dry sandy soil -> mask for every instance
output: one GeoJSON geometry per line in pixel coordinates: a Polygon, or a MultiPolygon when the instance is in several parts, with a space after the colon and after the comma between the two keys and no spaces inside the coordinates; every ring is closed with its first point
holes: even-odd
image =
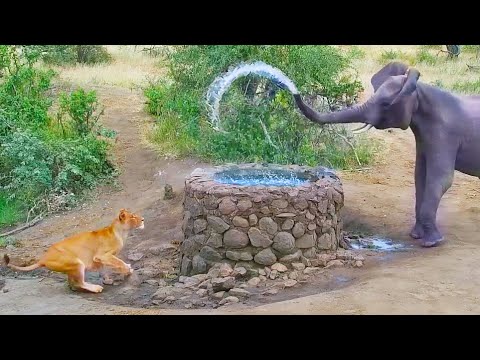
{"type": "Polygon", "coordinates": [[[125,258],[134,253],[144,254],[143,258],[132,263],[137,270],[132,277],[109,286],[99,295],[76,293],[67,288],[64,276],[41,270],[29,275],[19,276],[3,269],[0,273],[5,281],[4,292],[0,291],[0,314],[11,314],[265,314],[472,314],[480,312],[480,268],[477,261],[480,257],[479,219],[480,213],[478,179],[457,173],[453,186],[444,197],[439,211],[438,222],[447,239],[441,247],[426,249],[420,248],[416,242],[408,237],[414,214],[414,189],[413,176],[415,145],[411,131],[371,131],[369,135],[383,140],[385,146],[383,159],[366,171],[358,172],[339,172],[345,191],[345,206],[343,214],[346,230],[361,230],[388,237],[412,246],[409,252],[368,256],[364,267],[359,269],[328,269],[309,284],[297,286],[265,299],[229,305],[217,309],[147,308],[152,290],[141,279],[173,271],[171,259],[175,250],[171,243],[181,238],[182,203],[181,199],[184,177],[196,168],[206,165],[192,160],[168,160],[158,156],[142,142],[141,132],[153,121],[143,110],[144,99],[140,91],[98,84],[95,88],[106,109],[103,123],[117,131],[116,156],[121,168],[119,180],[120,189],[108,187],[100,189],[96,197],[78,209],[52,216],[37,225],[18,234],[18,246],[8,251],[17,263],[31,263],[52,243],[74,233],[107,225],[122,207],[144,214],[146,221],[146,230],[132,234],[121,257],[125,258]],[[172,200],[163,200],[163,188],[166,183],[172,184],[177,196],[172,200]],[[152,252],[153,247],[161,250],[152,252]]]}

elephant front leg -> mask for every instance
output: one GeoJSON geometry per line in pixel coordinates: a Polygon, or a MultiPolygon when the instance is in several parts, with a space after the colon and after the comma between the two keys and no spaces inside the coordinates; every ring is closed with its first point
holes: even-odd
{"type": "Polygon", "coordinates": [[[437,227],[436,222],[437,211],[442,197],[452,184],[454,175],[454,159],[447,160],[447,156],[442,157],[437,153],[434,159],[426,161],[426,178],[422,201],[419,211],[419,215],[418,219],[421,225],[423,231],[422,242],[422,246],[427,247],[434,246],[444,239],[437,227]]]}
{"type": "Polygon", "coordinates": [[[424,231],[422,226],[420,222],[420,211],[423,199],[425,189],[426,173],[426,163],[424,155],[420,151],[417,144],[417,151],[415,169],[415,196],[416,200],[415,207],[415,215],[416,219],[415,224],[410,232],[410,236],[415,239],[421,239],[424,235],[424,231]]]}

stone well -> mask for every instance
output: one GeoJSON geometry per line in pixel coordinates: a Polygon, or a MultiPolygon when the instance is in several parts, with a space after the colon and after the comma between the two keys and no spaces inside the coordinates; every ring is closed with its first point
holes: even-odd
{"type": "Polygon", "coordinates": [[[314,259],[320,253],[337,251],[342,234],[342,221],[339,217],[339,211],[343,207],[344,199],[341,181],[332,171],[322,167],[312,168],[308,167],[248,164],[218,167],[207,169],[197,169],[185,180],[184,216],[183,225],[184,238],[180,246],[180,274],[188,276],[207,272],[215,263],[226,262],[233,266],[242,266],[248,268],[264,267],[280,262],[286,265],[306,259],[314,259]]]}

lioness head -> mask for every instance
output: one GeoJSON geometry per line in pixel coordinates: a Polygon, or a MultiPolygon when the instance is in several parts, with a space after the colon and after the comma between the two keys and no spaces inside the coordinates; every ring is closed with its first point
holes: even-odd
{"type": "Polygon", "coordinates": [[[121,224],[127,229],[144,229],[144,218],[134,213],[130,212],[125,209],[121,209],[118,217],[119,219],[121,224]]]}

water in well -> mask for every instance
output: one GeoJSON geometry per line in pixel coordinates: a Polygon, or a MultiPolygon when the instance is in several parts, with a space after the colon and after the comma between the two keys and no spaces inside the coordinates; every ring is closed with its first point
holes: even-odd
{"type": "Polygon", "coordinates": [[[349,238],[348,241],[351,247],[356,250],[364,249],[380,251],[388,251],[386,252],[395,251],[403,251],[407,250],[407,246],[404,244],[395,242],[391,239],[374,236],[368,237],[361,237],[349,238]]]}
{"type": "Polygon", "coordinates": [[[302,173],[298,173],[293,171],[285,170],[268,169],[264,170],[252,169],[246,170],[228,170],[217,173],[214,177],[214,180],[225,184],[249,186],[261,185],[268,186],[299,186],[311,181],[309,177],[302,173]]]}

